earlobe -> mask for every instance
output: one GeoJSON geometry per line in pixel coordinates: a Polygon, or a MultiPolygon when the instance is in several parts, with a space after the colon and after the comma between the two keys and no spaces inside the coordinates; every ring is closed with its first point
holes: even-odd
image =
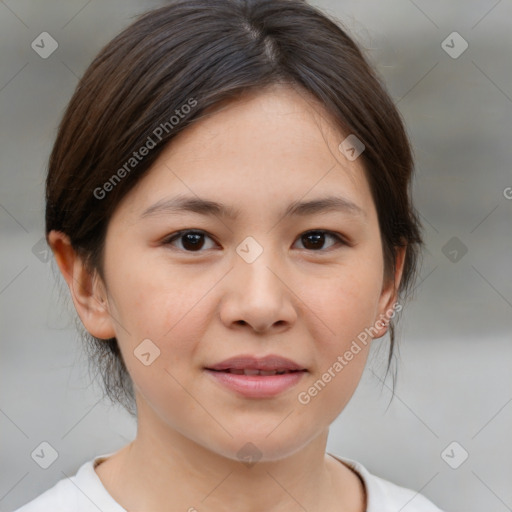
{"type": "Polygon", "coordinates": [[[379,316],[375,322],[376,328],[379,329],[378,335],[374,338],[379,338],[385,335],[388,329],[391,318],[395,316],[395,311],[400,311],[403,307],[397,308],[398,291],[400,284],[404,267],[406,250],[406,246],[396,248],[396,259],[395,272],[393,278],[384,283],[379,302],[379,316]]]}
{"type": "Polygon", "coordinates": [[[51,231],[48,236],[48,241],[60,270],[69,288],[75,308],[84,326],[91,335],[101,339],[115,338],[115,333],[111,316],[109,312],[105,287],[97,272],[91,273],[86,267],[82,259],[73,248],[67,235],[57,231],[51,231]]]}

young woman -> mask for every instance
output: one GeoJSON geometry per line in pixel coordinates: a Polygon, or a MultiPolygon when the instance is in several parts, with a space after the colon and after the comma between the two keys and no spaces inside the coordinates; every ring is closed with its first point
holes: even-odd
{"type": "Polygon", "coordinates": [[[137,438],[117,452],[100,455],[18,511],[216,511],[431,512],[440,510],[420,494],[372,475],[359,462],[325,453],[329,427],[351,399],[361,377],[372,341],[389,332],[393,354],[393,320],[413,282],[423,239],[409,193],[413,163],[408,139],[395,106],[354,42],[337,23],[302,0],[184,0],[144,14],[105,47],[84,74],[62,120],[49,163],[46,194],[46,235],[84,328],[93,359],[102,373],[107,395],[125,405],[137,419],[137,438]]]}

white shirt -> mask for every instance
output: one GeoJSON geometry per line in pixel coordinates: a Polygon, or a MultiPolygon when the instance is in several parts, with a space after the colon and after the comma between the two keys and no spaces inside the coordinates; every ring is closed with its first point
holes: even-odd
{"type": "MultiPolygon", "coordinates": [[[[98,456],[82,465],[77,472],[75,476],[60,480],[54,486],[14,512],[127,512],[108,493],[94,469],[100,462],[114,453],[110,453],[98,456]]],[[[367,512],[443,512],[423,496],[415,491],[399,486],[369,473],[365,467],[356,461],[349,459],[332,456],[346,464],[356,471],[362,479],[366,488],[367,500],[367,512]]]]}

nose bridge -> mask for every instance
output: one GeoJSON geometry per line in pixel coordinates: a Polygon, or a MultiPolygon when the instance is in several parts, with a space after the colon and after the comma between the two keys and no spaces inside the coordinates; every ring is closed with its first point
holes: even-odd
{"type": "Polygon", "coordinates": [[[246,287],[246,291],[254,300],[263,299],[269,301],[276,300],[282,293],[281,287],[282,283],[277,276],[283,266],[279,260],[275,249],[270,246],[270,242],[257,242],[253,237],[247,237],[237,248],[237,257],[235,265],[235,272],[240,280],[240,286],[246,287]]]}
{"type": "Polygon", "coordinates": [[[226,301],[223,308],[223,320],[231,324],[236,323],[248,324],[258,331],[264,330],[274,325],[292,322],[295,317],[295,311],[288,288],[283,284],[286,280],[284,274],[285,263],[279,259],[277,254],[271,247],[248,237],[237,247],[234,265],[228,287],[226,301]]]}

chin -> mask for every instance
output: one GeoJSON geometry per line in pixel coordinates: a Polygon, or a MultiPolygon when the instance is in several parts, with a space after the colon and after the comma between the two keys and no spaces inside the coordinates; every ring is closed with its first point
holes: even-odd
{"type": "Polygon", "coordinates": [[[215,447],[210,447],[211,451],[229,459],[247,464],[249,468],[257,462],[272,462],[281,460],[293,455],[306,445],[311,440],[311,436],[304,436],[303,439],[294,432],[292,433],[284,429],[279,433],[278,428],[269,435],[270,430],[267,429],[263,432],[257,432],[252,429],[248,429],[244,432],[236,435],[232,432],[233,438],[229,438],[229,444],[215,447]]]}

